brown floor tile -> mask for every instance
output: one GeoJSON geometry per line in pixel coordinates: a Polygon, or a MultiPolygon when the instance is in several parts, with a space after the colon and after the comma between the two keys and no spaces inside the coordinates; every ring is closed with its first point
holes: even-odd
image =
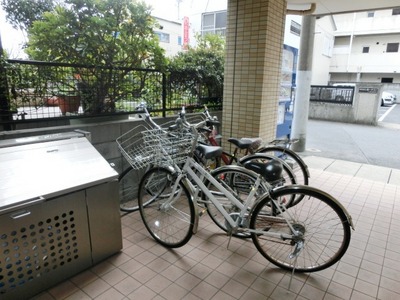
{"type": "Polygon", "coordinates": [[[254,300],[263,299],[300,299],[324,300],[345,299],[400,299],[400,199],[400,186],[388,185],[361,178],[318,170],[311,170],[311,184],[335,196],[348,210],[353,218],[356,230],[352,232],[352,238],[349,249],[340,262],[325,270],[312,274],[291,274],[269,263],[257,250],[250,239],[229,238],[212,221],[207,215],[201,217],[198,232],[185,246],[175,249],[168,249],[159,245],[151,238],[143,224],[139,213],[122,214],[123,250],[93,267],[34,297],[35,300],[82,299],[172,299],[182,299],[186,300],[211,299],[219,300],[228,299],[254,300]]]}

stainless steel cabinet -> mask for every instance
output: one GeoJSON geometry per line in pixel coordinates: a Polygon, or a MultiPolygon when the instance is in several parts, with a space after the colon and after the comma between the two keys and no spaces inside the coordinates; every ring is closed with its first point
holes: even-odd
{"type": "Polygon", "coordinates": [[[26,299],[86,269],[120,250],[122,246],[121,226],[118,201],[118,189],[117,174],[86,139],[82,137],[54,141],[50,140],[32,144],[8,146],[0,149],[0,299],[26,299]]]}

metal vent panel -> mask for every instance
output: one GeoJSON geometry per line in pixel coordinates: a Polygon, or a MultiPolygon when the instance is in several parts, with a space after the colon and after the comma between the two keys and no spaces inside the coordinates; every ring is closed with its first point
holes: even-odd
{"type": "Polygon", "coordinates": [[[31,292],[42,285],[44,281],[48,284],[48,280],[55,282],[62,279],[69,272],[76,273],[77,268],[85,268],[91,265],[90,241],[86,211],[85,192],[81,191],[48,201],[0,216],[0,297],[22,293],[28,287],[31,292]]]}

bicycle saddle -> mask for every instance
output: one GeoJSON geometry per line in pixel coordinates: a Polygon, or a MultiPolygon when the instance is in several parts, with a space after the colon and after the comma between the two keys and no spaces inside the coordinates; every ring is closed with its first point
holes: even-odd
{"type": "Polygon", "coordinates": [[[281,162],[275,159],[273,159],[266,163],[265,163],[249,161],[244,164],[244,167],[261,175],[270,183],[275,181],[281,178],[283,170],[283,166],[281,162]]]}
{"type": "Polygon", "coordinates": [[[256,149],[260,146],[262,140],[260,139],[262,138],[243,138],[239,139],[235,138],[229,138],[228,141],[235,145],[237,148],[242,149],[247,149],[251,148],[256,149]]]}
{"type": "Polygon", "coordinates": [[[203,157],[206,159],[208,159],[221,156],[222,154],[222,148],[218,146],[209,146],[204,144],[200,144],[198,145],[197,145],[196,149],[201,155],[203,157]]]}

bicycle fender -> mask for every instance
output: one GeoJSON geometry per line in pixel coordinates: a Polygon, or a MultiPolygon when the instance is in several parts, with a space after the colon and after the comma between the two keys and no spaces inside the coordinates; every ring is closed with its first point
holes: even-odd
{"type": "MultiPolygon", "coordinates": [[[[309,172],[307,164],[304,161],[297,153],[290,149],[286,149],[285,147],[284,151],[289,153],[293,156],[297,158],[298,160],[302,162],[302,163],[305,167],[305,168],[308,178],[310,178],[310,172],[309,172]]],[[[263,151],[273,151],[273,149],[281,148],[282,147],[272,146],[266,146],[261,148],[260,148],[255,151],[255,153],[263,153],[263,151]]]]}
{"type": "MultiPolygon", "coordinates": [[[[290,166],[290,165],[280,158],[275,156],[262,153],[256,153],[254,154],[248,155],[243,157],[239,160],[239,164],[242,165],[244,160],[251,160],[254,156],[254,158],[261,157],[272,160],[273,159],[278,161],[283,165],[285,166],[287,170],[289,170],[291,177],[292,175],[295,180],[296,178],[295,174],[291,171],[292,169],[290,166]]],[[[308,170],[307,171],[308,173],[308,170]]],[[[309,178],[309,175],[308,176],[309,178]]]]}
{"type": "MultiPolygon", "coordinates": [[[[279,193],[283,190],[288,189],[292,189],[296,190],[300,193],[305,190],[321,194],[337,205],[344,213],[347,219],[348,223],[353,230],[355,230],[351,215],[349,213],[342,203],[331,195],[317,188],[309,186],[303,185],[291,185],[289,186],[284,186],[275,188],[270,191],[270,195],[273,199],[275,196],[279,196],[279,193]]],[[[306,201],[304,198],[302,201],[306,201]]],[[[260,197],[263,198],[265,197],[260,197]]]]}
{"type": "Polygon", "coordinates": [[[220,170],[237,170],[242,171],[248,174],[249,175],[256,177],[260,176],[255,172],[245,168],[246,167],[235,165],[225,165],[220,167],[219,167],[211,171],[210,174],[212,175],[216,172],[220,170]]]}

